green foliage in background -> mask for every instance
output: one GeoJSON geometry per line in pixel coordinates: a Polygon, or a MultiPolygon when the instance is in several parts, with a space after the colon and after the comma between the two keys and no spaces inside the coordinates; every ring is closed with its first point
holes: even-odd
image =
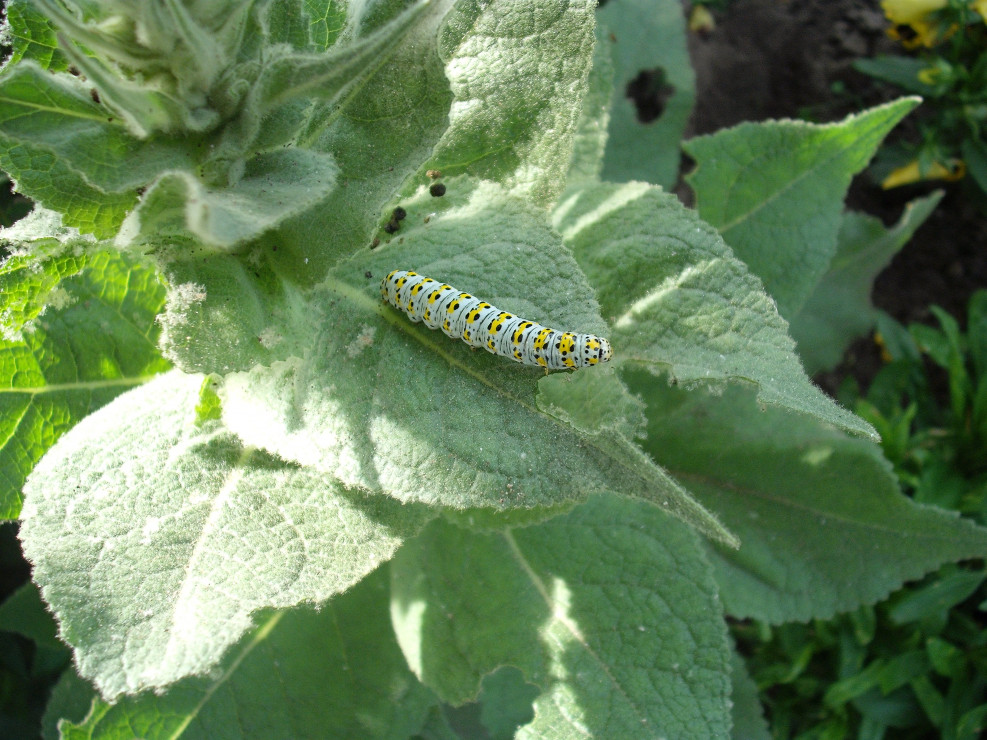
{"type": "Polygon", "coordinates": [[[976,291],[969,301],[964,332],[959,322],[936,305],[930,308],[940,328],[915,323],[906,329],[886,316],[879,317],[879,336],[889,361],[874,380],[865,397],[855,401],[859,413],[870,420],[881,433],[883,450],[910,494],[917,500],[960,512],[980,523],[987,523],[987,432],[987,290],[976,291]]]}
{"type": "MultiPolygon", "coordinates": [[[[948,564],[873,606],[866,605],[830,620],[773,627],[762,622],[736,623],[732,630],[769,711],[773,737],[950,738],[968,740],[981,737],[987,726],[987,634],[982,628],[987,599],[983,558],[963,565],[948,564]]],[[[877,322],[888,360],[863,398],[850,386],[845,396],[882,434],[882,447],[905,491],[917,502],[953,511],[983,525],[987,518],[987,291],[978,291],[969,302],[965,333],[951,316],[933,306],[940,329],[917,323],[906,329],[882,314],[877,322]]]]}
{"type": "MultiPolygon", "coordinates": [[[[901,496],[871,424],[826,397],[806,376],[787,327],[835,267],[846,185],[916,100],[903,99],[833,124],[767,123],[693,141],[698,216],[651,182],[673,169],[691,86],[687,70],[668,64],[679,98],[646,146],[613,88],[662,62],[599,44],[590,0],[378,2],[70,2],[13,0],[7,6],[13,55],[0,76],[0,165],[39,208],[5,235],[14,256],[2,265],[2,504],[35,571],[1,622],[15,632],[46,604],[75,660],[52,694],[42,729],[68,737],[458,737],[714,737],[764,729],[752,684],[729,643],[725,615],[782,623],[858,609],[949,563],[987,552],[987,530],[901,496]],[[469,348],[411,322],[379,301],[379,280],[397,268],[415,269],[546,324],[610,336],[617,354],[609,366],[548,375],[469,348]],[[408,217],[385,231],[397,204],[408,217]]],[[[667,57],[680,64],[682,21],[664,2],[635,2],[609,19],[615,39],[671,37],[667,57]]]]}

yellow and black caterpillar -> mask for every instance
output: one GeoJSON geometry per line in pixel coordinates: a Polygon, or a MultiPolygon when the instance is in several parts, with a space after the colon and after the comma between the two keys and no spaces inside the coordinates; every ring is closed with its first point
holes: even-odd
{"type": "Polygon", "coordinates": [[[461,339],[473,347],[481,347],[490,352],[526,365],[539,366],[550,370],[579,368],[608,361],[612,356],[612,348],[608,340],[595,335],[558,331],[503,311],[480,299],[433,279],[405,270],[395,270],[388,274],[381,283],[381,296],[386,302],[405,313],[414,322],[422,321],[431,329],[441,329],[448,337],[461,339]]]}

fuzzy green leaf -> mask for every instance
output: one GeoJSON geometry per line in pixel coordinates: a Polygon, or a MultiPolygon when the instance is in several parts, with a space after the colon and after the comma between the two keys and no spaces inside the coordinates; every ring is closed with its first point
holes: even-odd
{"type": "Polygon", "coordinates": [[[57,626],[51,614],[47,610],[36,585],[30,581],[6,597],[0,607],[0,631],[15,632],[35,642],[38,647],[63,651],[66,655],[66,662],[70,658],[67,647],[57,639],[57,626]]]}
{"type": "MultiPolygon", "coordinates": [[[[437,48],[439,28],[451,5],[451,0],[434,0],[415,19],[417,24],[387,49],[386,64],[375,64],[341,100],[311,104],[299,110],[298,130],[293,135],[299,146],[330,155],[339,169],[338,186],[325,200],[301,213],[261,240],[261,250],[277,250],[277,272],[301,285],[312,285],[322,280],[333,265],[368,246],[386,205],[414,172],[423,166],[441,135],[448,129],[451,97],[437,48]]],[[[280,139],[294,109],[281,107],[262,124],[280,139]]],[[[392,17],[399,7],[391,2],[386,8],[392,17]]],[[[389,16],[379,9],[373,16],[386,20],[389,16]]],[[[413,191],[421,180],[412,180],[406,187],[413,191]]],[[[363,16],[357,12],[349,19],[352,24],[363,16]]],[[[260,139],[270,146],[262,130],[260,139]]]]}
{"type": "Polygon", "coordinates": [[[566,180],[569,188],[578,183],[598,181],[604,164],[603,159],[608,136],[607,128],[610,120],[610,99],[613,88],[613,80],[614,72],[608,44],[597,43],[594,48],[593,64],[587,81],[588,87],[582,102],[582,109],[575,132],[573,144],[573,151],[566,180]]]}
{"type": "Polygon", "coordinates": [[[736,552],[710,545],[715,574],[727,612],[740,618],[752,617],[774,623],[828,617],[881,599],[908,580],[914,580],[948,562],[987,554],[987,531],[950,512],[914,503],[899,492],[897,482],[879,447],[867,441],[846,437],[807,418],[772,408],[759,409],[748,392],[732,387],[721,397],[712,398],[675,389],[642,373],[628,383],[648,404],[648,451],[681,479],[740,536],[743,544],[736,552]]]}
{"type": "Polygon", "coordinates": [[[715,591],[694,533],[650,506],[622,499],[594,497],[570,513],[542,524],[484,535],[437,521],[399,552],[392,565],[392,615],[399,641],[413,671],[446,701],[461,702],[475,696],[484,675],[502,665],[517,666],[542,691],[535,703],[535,719],[516,736],[526,738],[598,737],[602,738],[723,737],[728,730],[729,652],[715,591]]]}
{"type": "Polygon", "coordinates": [[[310,95],[325,100],[335,100],[344,96],[348,89],[359,86],[387,60],[392,48],[400,44],[404,35],[416,29],[423,11],[430,5],[444,5],[434,0],[420,0],[390,22],[346,44],[336,44],[324,53],[307,56],[289,55],[271,61],[262,71],[257,83],[250,93],[254,97],[252,109],[262,118],[293,99],[310,95]]]}
{"type": "Polygon", "coordinates": [[[540,408],[547,413],[564,420],[574,427],[590,433],[603,428],[617,429],[630,439],[643,436],[646,422],[641,401],[629,393],[619,378],[612,376],[613,368],[602,368],[594,373],[556,373],[539,381],[537,401],[540,408]]]}
{"type": "Polygon", "coordinates": [[[249,368],[257,364],[267,365],[300,352],[311,341],[312,329],[308,306],[303,293],[292,282],[280,279],[270,267],[271,251],[258,247],[242,258],[213,253],[194,262],[185,260],[172,262],[165,271],[171,287],[164,313],[159,317],[162,328],[161,346],[165,355],[185,371],[222,373],[249,368]]]}
{"type": "MultiPolygon", "coordinates": [[[[244,152],[298,143],[296,136],[300,129],[307,128],[306,137],[311,135],[313,126],[337,114],[339,107],[349,97],[371,82],[380,69],[386,67],[402,47],[405,36],[420,39],[421,28],[430,28],[434,20],[448,10],[449,0],[419,0],[386,23],[376,28],[367,28],[364,34],[350,33],[336,36],[332,47],[317,47],[307,53],[275,45],[250,87],[240,117],[225,129],[216,151],[209,156],[213,159],[236,158],[244,152]]],[[[268,24],[286,21],[272,6],[263,13],[268,24]]],[[[291,39],[307,48],[312,45],[299,28],[291,39]]],[[[318,13],[317,8],[309,8],[310,13],[318,13]]],[[[361,17],[357,11],[352,19],[361,17]]]]}
{"type": "Polygon", "coordinates": [[[81,232],[103,239],[112,238],[128,212],[137,200],[137,192],[105,193],[94,186],[51,151],[39,146],[21,144],[0,134],[0,165],[13,181],[16,191],[29,195],[31,199],[60,214],[65,225],[77,228],[81,232]]]}
{"type": "Polygon", "coordinates": [[[117,242],[123,246],[190,235],[200,243],[225,249],[233,249],[273,229],[324,199],[333,189],[339,171],[330,156],[301,149],[286,149],[280,151],[258,155],[247,162],[243,178],[226,188],[207,188],[192,173],[180,171],[165,173],[152,184],[137,207],[124,221],[117,242]]]}
{"type": "Polygon", "coordinates": [[[149,181],[158,172],[165,168],[179,166],[190,161],[185,147],[177,141],[165,139],[143,142],[130,136],[119,122],[115,122],[91,96],[92,88],[72,75],[54,75],[32,62],[24,61],[0,78],[0,134],[24,146],[36,146],[50,151],[93,186],[105,192],[133,190],[149,181]]]}
{"type": "MultiPolygon", "coordinates": [[[[733,540],[708,513],[696,508],[686,492],[656,466],[650,464],[624,434],[635,420],[615,422],[609,409],[595,415],[582,409],[584,396],[559,394],[540,368],[524,367],[411,323],[404,314],[380,302],[379,281],[393,269],[411,269],[449,283],[507,310],[552,326],[580,332],[606,333],[589,287],[541,213],[496,187],[483,186],[469,194],[467,182],[458,180],[443,200],[446,210],[424,222],[418,216],[432,204],[427,193],[406,202],[408,217],[400,239],[347,263],[312,297],[313,333],[295,358],[227,376],[222,394],[225,423],[247,443],[338,477],[345,485],[386,493],[399,499],[457,508],[522,509],[553,506],[582,499],[590,492],[608,491],[656,502],[710,536],[729,542],[733,540]],[[540,410],[540,403],[560,409],[553,417],[540,410]],[[550,386],[539,400],[540,381],[550,386]]],[[[616,377],[597,366],[577,372],[598,375],[593,392],[622,408],[636,409],[616,377]]]]}
{"type": "Polygon", "coordinates": [[[67,68],[68,62],[63,53],[57,49],[56,34],[49,21],[30,0],[8,0],[4,6],[5,21],[4,25],[5,39],[10,47],[10,58],[5,62],[9,65],[23,59],[34,60],[46,70],[61,71],[67,68]]]}
{"type": "Polygon", "coordinates": [[[251,614],[258,609],[322,601],[349,588],[390,556],[405,537],[415,532],[431,515],[422,508],[345,491],[327,476],[286,464],[243,447],[217,424],[193,424],[202,377],[172,372],[124,395],[78,424],[41,460],[27,481],[20,533],[27,558],[34,564],[34,576],[61,625],[61,635],[74,649],[78,668],[106,697],[166,685],[185,676],[206,673],[251,625],[251,614]]]}
{"type": "Polygon", "coordinates": [[[160,696],[151,692],[123,698],[111,706],[91,693],[88,717],[68,716],[69,723],[62,723],[62,737],[68,740],[138,736],[150,740],[174,738],[211,740],[220,737],[236,740],[260,740],[277,737],[405,740],[420,731],[436,701],[433,694],[419,683],[406,665],[393,636],[387,613],[387,571],[373,575],[319,609],[306,606],[287,611],[262,614],[257,629],[243,637],[209,676],[184,679],[160,696]]]}
{"type": "Polygon", "coordinates": [[[836,404],[812,384],[801,367],[785,323],[757,278],[736,258],[715,231],[682,206],[676,198],[646,184],[609,185],[601,183],[568,192],[554,212],[554,224],[595,286],[604,316],[613,326],[612,341],[618,363],[643,365],[655,372],[668,371],[676,381],[690,386],[698,383],[718,385],[728,380],[756,383],[760,401],[809,414],[859,435],[877,436],[868,424],[836,404]]]}
{"type": "Polygon", "coordinates": [[[791,333],[798,345],[800,355],[809,373],[832,368],[840,359],[852,340],[867,333],[875,326],[877,313],[870,300],[874,280],[932,212],[942,197],[942,190],[909,203],[899,222],[889,229],[879,219],[863,214],[849,212],[844,215],[838,238],[837,251],[829,268],[791,323],[791,333]]]}
{"type": "Polygon", "coordinates": [[[592,57],[595,1],[587,0],[525,3],[521,13],[513,0],[496,0],[490,3],[459,3],[442,29],[440,49],[454,97],[447,132],[443,135],[428,166],[449,174],[465,174],[502,183],[542,205],[548,205],[562,191],[580,111],[579,103],[586,90],[592,57]]]}
{"type": "Polygon", "coordinates": [[[735,740],[768,740],[772,737],[763,713],[757,685],[749,673],[742,657],[735,650],[732,654],[731,667],[732,688],[731,695],[731,710],[732,728],[731,737],[735,740]]]}
{"type": "Polygon", "coordinates": [[[117,253],[88,251],[79,256],[61,253],[61,247],[56,255],[36,261],[26,257],[13,257],[0,267],[0,405],[0,518],[15,518],[20,513],[24,480],[37,461],[74,424],[121,393],[147,381],[168,366],[156,348],[158,329],[154,319],[164,303],[164,288],[156,272],[117,253]]]}
{"type": "MultiPolygon", "coordinates": [[[[429,157],[436,141],[448,126],[450,95],[436,47],[438,29],[449,2],[434,2],[417,17],[418,25],[388,49],[387,64],[376,67],[339,103],[283,107],[264,120],[259,137],[267,146],[282,140],[286,131],[314,155],[331,156],[336,168],[336,189],[265,234],[245,254],[189,259],[171,259],[165,273],[172,284],[183,288],[163,316],[165,353],[187,372],[228,372],[283,360],[300,353],[311,337],[312,328],[304,313],[298,286],[310,286],[322,280],[333,264],[367,248],[383,208],[408,177],[429,157]]],[[[345,23],[331,8],[321,15],[312,9],[312,23],[345,23]]],[[[328,43],[339,38],[339,28],[334,24],[312,34],[328,43]]],[[[263,185],[258,181],[257,195],[263,198],[263,185]]],[[[248,220],[255,216],[247,211],[239,215],[248,220]]]]}
{"type": "Polygon", "coordinates": [[[684,14],[678,4],[651,0],[620,0],[598,10],[598,44],[609,46],[615,69],[610,118],[602,178],[611,182],[645,181],[670,189],[675,185],[678,175],[680,156],[678,145],[682,138],[695,101],[695,75],[688,55],[684,14]],[[648,104],[644,105],[645,117],[658,116],[651,120],[643,121],[628,91],[636,83],[638,87],[647,88],[648,104]],[[639,75],[654,73],[656,82],[649,88],[639,75]]]}
{"type": "Polygon", "coordinates": [[[824,274],[836,250],[844,197],[852,176],[866,165],[887,133],[921,101],[915,98],[906,98],[850,116],[840,123],[818,125],[797,121],[773,121],[759,124],[746,123],[710,136],[697,137],[684,144],[685,151],[698,162],[688,181],[695,191],[700,217],[715,226],[734,251],[764,283],[768,293],[777,300],[780,314],[788,319],[796,314],[824,274]]]}

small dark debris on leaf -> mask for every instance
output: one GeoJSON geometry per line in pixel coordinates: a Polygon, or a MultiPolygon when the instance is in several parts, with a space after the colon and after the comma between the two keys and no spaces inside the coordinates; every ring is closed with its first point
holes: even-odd
{"type": "Polygon", "coordinates": [[[97,104],[101,103],[100,97],[97,90],[93,87],[90,91],[90,95],[93,101],[97,104]]]}
{"type": "Polygon", "coordinates": [[[374,249],[380,245],[380,240],[378,237],[374,237],[374,238],[371,243],[370,248],[371,250],[374,249]]]}
{"type": "Polygon", "coordinates": [[[367,270],[364,274],[366,279],[372,279],[373,276],[371,271],[367,270]]]}
{"type": "Polygon", "coordinates": [[[384,231],[389,234],[393,234],[399,230],[400,226],[399,222],[393,219],[392,218],[383,228],[384,231]]]}
{"type": "Polygon", "coordinates": [[[426,175],[431,179],[437,179],[441,177],[441,173],[439,170],[431,169],[426,172],[426,175]]]}
{"type": "Polygon", "coordinates": [[[407,214],[406,210],[402,207],[398,206],[399,207],[395,207],[392,213],[392,220],[398,221],[402,220],[406,218],[407,214]]]}
{"type": "Polygon", "coordinates": [[[446,192],[446,188],[445,184],[441,183],[436,183],[431,185],[429,189],[430,195],[434,197],[439,197],[443,196],[446,192]]]}

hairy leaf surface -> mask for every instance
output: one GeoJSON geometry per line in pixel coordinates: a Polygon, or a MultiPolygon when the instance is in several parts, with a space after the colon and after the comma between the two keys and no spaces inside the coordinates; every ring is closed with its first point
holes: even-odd
{"type": "Polygon", "coordinates": [[[424,508],[347,491],[330,477],[284,463],[242,445],[215,422],[195,425],[195,407],[203,377],[171,372],[123,396],[79,423],[44,457],[27,480],[20,535],[37,582],[60,623],[61,636],[74,648],[77,667],[107,697],[163,686],[186,676],[208,672],[252,624],[252,613],[259,609],[322,601],[350,587],[391,556],[400,543],[431,517],[424,508]]]}

